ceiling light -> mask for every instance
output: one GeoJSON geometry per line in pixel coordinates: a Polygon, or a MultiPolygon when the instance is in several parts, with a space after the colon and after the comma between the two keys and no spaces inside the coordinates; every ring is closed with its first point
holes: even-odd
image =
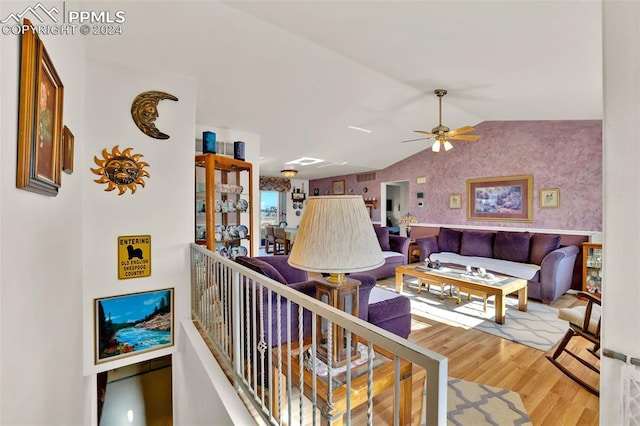
{"type": "Polygon", "coordinates": [[[294,169],[285,169],[281,170],[281,172],[284,176],[288,178],[292,178],[296,176],[298,173],[298,171],[294,169]]]}
{"type": "Polygon", "coordinates": [[[372,133],[372,131],[370,130],[359,127],[353,126],[346,126],[350,129],[351,129],[367,133],[372,133]]]}
{"type": "Polygon", "coordinates": [[[432,147],[432,151],[435,152],[439,152],[440,150],[440,140],[436,139],[433,144],[432,147]]]}
{"type": "Polygon", "coordinates": [[[303,166],[310,165],[322,162],[325,160],[307,157],[301,157],[301,158],[287,162],[286,165],[299,165],[303,166]]]}
{"type": "Polygon", "coordinates": [[[445,139],[444,144],[445,151],[448,151],[453,148],[453,146],[447,139],[446,141],[445,139]]]}

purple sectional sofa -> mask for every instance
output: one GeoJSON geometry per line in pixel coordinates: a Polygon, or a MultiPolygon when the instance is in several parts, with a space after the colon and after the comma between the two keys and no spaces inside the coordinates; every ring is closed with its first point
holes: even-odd
{"type": "Polygon", "coordinates": [[[373,226],[376,233],[385,262],[382,266],[365,272],[364,273],[372,275],[377,279],[381,279],[395,275],[395,267],[408,264],[408,253],[410,242],[410,238],[389,234],[389,227],[373,226]]]}
{"type": "MultiPolygon", "coordinates": [[[[359,318],[369,322],[401,337],[405,338],[411,333],[411,313],[410,300],[406,297],[391,291],[376,287],[376,279],[367,272],[365,273],[352,274],[349,276],[362,282],[359,288],[359,318]]],[[[293,267],[288,264],[288,256],[268,256],[250,257],[240,256],[235,259],[237,263],[315,298],[315,280],[309,280],[307,272],[293,267]]],[[[271,347],[277,344],[276,306],[277,302],[274,294],[271,303],[272,320],[271,327],[272,334],[271,347]]],[[[305,310],[303,314],[304,324],[303,336],[311,336],[311,313],[305,310]]],[[[281,306],[282,324],[285,324],[285,299],[280,299],[281,306]]],[[[291,328],[292,336],[297,336],[298,330],[297,321],[293,321],[291,328]]],[[[296,304],[292,304],[291,318],[297,318],[298,308],[296,304]]],[[[263,298],[263,304],[266,313],[268,300],[266,294],[263,298]]],[[[283,328],[282,337],[287,338],[283,328]]]]}
{"type": "Polygon", "coordinates": [[[458,230],[442,227],[438,235],[415,239],[420,251],[420,261],[426,259],[464,266],[483,267],[487,270],[528,280],[528,297],[549,303],[568,291],[571,287],[574,265],[579,249],[576,245],[560,247],[560,235],[509,231],[490,231],[458,230]]]}

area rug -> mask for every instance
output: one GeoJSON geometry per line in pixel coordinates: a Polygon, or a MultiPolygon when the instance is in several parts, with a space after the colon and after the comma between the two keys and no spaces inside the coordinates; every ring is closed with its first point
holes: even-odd
{"type": "Polygon", "coordinates": [[[494,322],[495,314],[494,296],[487,301],[487,311],[483,312],[483,299],[477,296],[471,296],[471,301],[467,301],[466,294],[463,293],[461,304],[457,304],[457,298],[449,296],[447,287],[444,300],[440,299],[440,289],[432,286],[429,292],[424,285],[420,294],[417,293],[418,287],[417,279],[406,278],[402,294],[406,296],[411,300],[412,314],[443,323],[466,328],[472,328],[546,352],[554,346],[564,335],[568,328],[568,323],[557,318],[558,311],[550,306],[530,300],[527,305],[527,312],[518,311],[518,298],[506,297],[506,323],[501,325],[494,322]]]}
{"type": "MultiPolygon", "coordinates": [[[[498,426],[509,425],[533,425],[518,393],[508,390],[451,378],[448,381],[447,408],[447,414],[448,424],[464,426],[473,425],[494,425],[498,426]]],[[[426,408],[423,402],[421,425],[426,425],[426,408]]]]}

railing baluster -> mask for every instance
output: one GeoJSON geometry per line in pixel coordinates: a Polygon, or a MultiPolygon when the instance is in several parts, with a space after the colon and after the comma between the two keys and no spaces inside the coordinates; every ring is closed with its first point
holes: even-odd
{"type": "Polygon", "coordinates": [[[400,359],[398,356],[394,356],[394,400],[393,398],[394,406],[394,426],[399,426],[400,422],[400,382],[402,378],[400,374],[400,359]]]}
{"type": "MultiPolygon", "coordinates": [[[[318,406],[317,395],[318,395],[317,388],[317,370],[313,368],[312,373],[312,420],[313,426],[317,425],[318,406]]],[[[315,331],[317,326],[318,316],[315,312],[312,312],[312,336],[311,355],[311,359],[312,363],[315,363],[317,356],[317,334],[315,331]]]]}
{"type": "Polygon", "coordinates": [[[346,422],[347,426],[351,426],[351,365],[352,361],[351,352],[352,336],[350,330],[346,330],[346,339],[347,357],[346,380],[346,422]]]}
{"type": "Polygon", "coordinates": [[[373,426],[373,364],[374,356],[373,343],[369,340],[367,353],[368,355],[368,365],[367,388],[367,426],[373,426]]]}
{"type": "Polygon", "coordinates": [[[299,372],[298,370],[299,378],[298,389],[300,390],[299,395],[299,424],[302,425],[303,423],[304,412],[303,411],[304,389],[304,379],[303,374],[304,370],[304,356],[303,335],[304,331],[303,308],[300,306],[298,306],[298,347],[299,349],[298,354],[299,372]]]}

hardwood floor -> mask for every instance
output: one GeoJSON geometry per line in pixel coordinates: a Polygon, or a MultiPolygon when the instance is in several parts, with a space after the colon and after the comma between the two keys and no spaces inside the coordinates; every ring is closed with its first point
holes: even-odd
{"type": "MultiPolygon", "coordinates": [[[[519,393],[534,425],[599,425],[599,398],[590,393],[561,372],[545,357],[547,353],[476,330],[453,327],[414,315],[412,323],[412,332],[408,339],[448,357],[449,361],[449,376],[467,381],[485,384],[491,386],[506,388],[519,393]]],[[[585,372],[581,377],[598,387],[599,376],[586,368],[567,354],[563,354],[560,359],[575,372],[585,372]]],[[[569,307],[583,303],[573,295],[566,294],[550,305],[556,308],[569,307]]],[[[587,357],[593,357],[586,350],[587,345],[574,338],[570,348],[587,357]]],[[[378,285],[394,289],[394,279],[379,280],[378,285]]],[[[415,411],[420,405],[420,393],[414,392],[413,406],[415,411]]],[[[418,388],[417,377],[414,381],[414,389],[418,388]]]]}

